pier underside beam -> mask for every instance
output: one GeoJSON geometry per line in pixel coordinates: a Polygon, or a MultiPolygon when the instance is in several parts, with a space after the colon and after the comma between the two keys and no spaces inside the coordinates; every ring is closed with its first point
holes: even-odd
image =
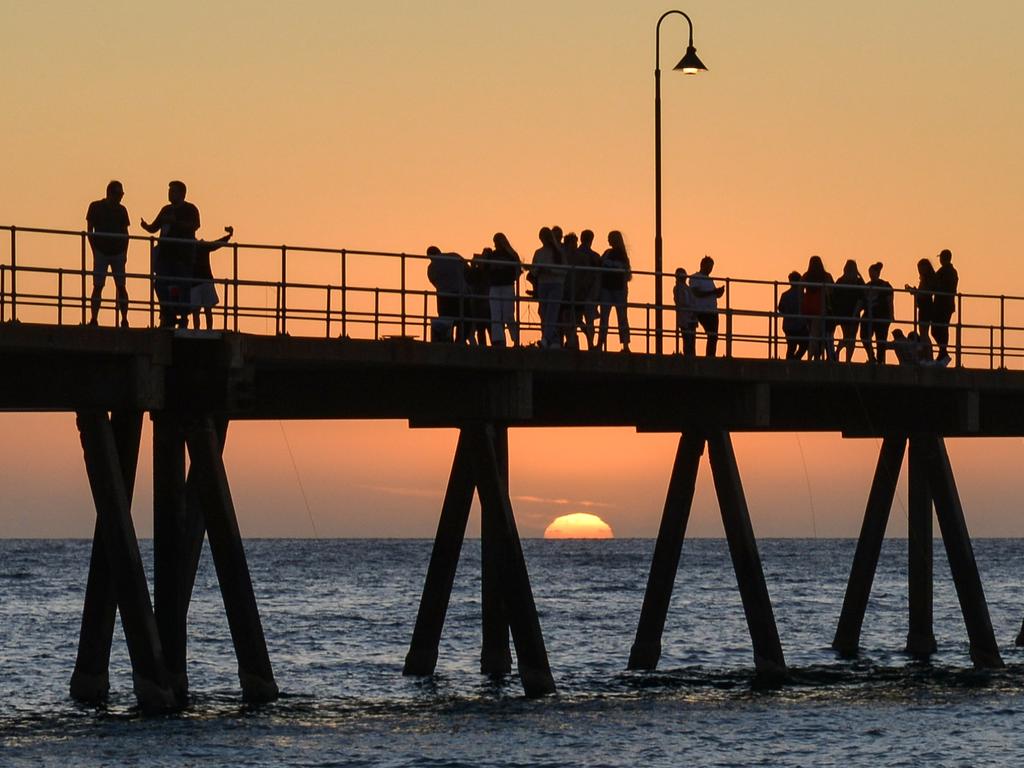
{"type": "MultiPolygon", "coordinates": [[[[502,522],[499,508],[481,505],[481,572],[482,644],[480,664],[481,674],[502,675],[510,672],[512,661],[509,640],[509,625],[506,607],[502,596],[501,579],[501,544],[500,533],[502,522]]],[[[508,433],[507,427],[495,427],[495,452],[502,481],[507,489],[509,480],[508,433]]]]}
{"type": "Polygon", "coordinates": [[[887,436],[883,440],[869,496],[838,626],[832,645],[833,649],[845,656],[854,656],[858,651],[863,622],[900,473],[906,450],[907,440],[905,436],[887,436]]]}
{"type": "Polygon", "coordinates": [[[133,685],[140,707],[147,712],[169,711],[177,707],[178,702],[172,691],[133,524],[120,461],[110,421],[104,411],[79,411],[77,420],[90,486],[95,503],[111,580],[117,599],[133,671],[133,685]]]}
{"type": "Polygon", "coordinates": [[[153,521],[154,603],[157,624],[173,688],[182,705],[186,704],[188,691],[187,662],[187,601],[185,591],[185,531],[186,509],[185,439],[182,413],[162,411],[152,413],[153,435],[153,521]]]}
{"type": "Polygon", "coordinates": [[[632,670],[652,670],[656,668],[661,654],[661,642],[694,494],[699,466],[705,443],[704,436],[695,431],[689,431],[680,436],[678,444],[645,594],[634,642],[630,652],[628,668],[632,670]]]}
{"type": "Polygon", "coordinates": [[[410,647],[405,660],[403,675],[432,675],[436,666],[439,643],[471,508],[475,485],[469,437],[463,429],[459,436],[441,512],[410,647]]]}
{"type": "Polygon", "coordinates": [[[526,695],[532,697],[553,693],[555,689],[523,553],[514,518],[507,485],[498,462],[494,427],[488,424],[468,427],[464,430],[470,434],[471,454],[482,508],[491,510],[483,514],[494,514],[496,538],[499,545],[500,578],[520,675],[526,695]]]}
{"type": "Polygon", "coordinates": [[[272,701],[278,697],[278,689],[273,673],[225,469],[221,455],[222,445],[213,417],[204,417],[188,429],[187,440],[189,455],[197,473],[197,482],[210,545],[238,663],[238,672],[244,700],[250,702],[272,701]]]}
{"type": "Polygon", "coordinates": [[[944,440],[937,436],[929,436],[923,446],[927,453],[930,485],[934,499],[938,521],[970,643],[970,655],[976,667],[997,668],[1004,666],[997,645],[969,534],[944,440]]]}
{"type": "Polygon", "coordinates": [[[928,657],[937,650],[933,629],[933,503],[928,478],[928,454],[926,437],[916,434],[909,438],[908,477],[908,593],[909,627],[905,652],[920,657],[928,657]]]}
{"type": "MultiPolygon", "coordinates": [[[[115,623],[117,600],[104,545],[101,524],[97,517],[94,531],[76,662],[70,685],[70,694],[75,700],[93,703],[105,700],[109,691],[109,660],[115,623]]],[[[128,506],[131,507],[141,438],[143,415],[142,411],[116,411],[111,414],[110,421],[128,506]]]]}
{"type": "Polygon", "coordinates": [[[787,675],[786,666],[771,603],[730,437],[726,431],[712,430],[706,433],[709,457],[723,522],[753,646],[755,666],[758,677],[767,682],[779,681],[787,675]]]}

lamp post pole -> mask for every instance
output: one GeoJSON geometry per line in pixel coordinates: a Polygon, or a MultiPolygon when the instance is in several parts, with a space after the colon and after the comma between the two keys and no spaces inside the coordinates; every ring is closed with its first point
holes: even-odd
{"type": "Polygon", "coordinates": [[[693,29],[692,22],[687,14],[678,10],[671,10],[664,13],[659,19],[656,26],[655,110],[655,233],[654,256],[655,286],[655,352],[660,355],[663,349],[663,274],[662,203],[661,110],[660,30],[662,23],[668,16],[677,14],[685,18],[689,27],[689,43],[685,56],[674,69],[679,70],[686,74],[696,74],[707,69],[697,56],[693,43],[693,29]]]}

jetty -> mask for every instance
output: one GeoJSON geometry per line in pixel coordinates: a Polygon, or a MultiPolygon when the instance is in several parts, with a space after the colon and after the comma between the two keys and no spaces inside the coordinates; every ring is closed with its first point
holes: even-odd
{"type": "MultiPolygon", "coordinates": [[[[11,236],[0,256],[0,411],[75,413],[97,517],[71,695],[80,701],[100,701],[110,688],[107,671],[116,613],[120,613],[139,705],[147,713],[177,709],[187,704],[187,613],[204,538],[209,543],[235,648],[243,699],[254,702],[272,701],[278,693],[222,455],[232,421],[402,419],[412,428],[460,430],[404,669],[407,675],[432,675],[474,493],[482,504],[482,673],[505,674],[515,666],[529,697],[556,690],[509,493],[508,430],[536,427],[623,427],[679,435],[674,462],[666,468],[667,494],[628,669],[656,668],[700,463],[708,457],[750,635],[756,673],[770,682],[786,679],[786,664],[732,443],[733,433],[818,431],[881,440],[876,471],[865,482],[865,513],[833,646],[843,656],[855,655],[898,477],[907,464],[909,499],[907,652],[924,657],[936,650],[932,616],[932,534],[938,520],[976,667],[1002,666],[945,438],[1024,437],[1024,355],[1013,319],[1024,298],[958,295],[951,368],[780,360],[783,342],[774,308],[781,285],[768,281],[725,279],[719,358],[678,355],[679,336],[658,317],[671,309],[641,302],[629,303],[637,351],[631,353],[430,343],[433,291],[424,284],[425,256],[334,249],[232,244],[225,255],[215,331],[149,328],[157,314],[147,272],[130,275],[132,329],[110,328],[114,304],[104,303],[104,327],[84,324],[91,289],[84,233],[0,226],[11,236]],[[130,511],[144,419],[152,419],[154,550],[151,596],[130,511]],[[271,280],[242,275],[239,249],[269,254],[281,271],[271,280]],[[336,279],[289,281],[289,273],[310,274],[306,259],[329,261],[336,279]],[[357,276],[356,259],[379,266],[372,284],[357,276]]],[[[530,296],[516,299],[525,343],[540,337],[530,296]]],[[[670,280],[672,276],[638,272],[639,280],[670,280]]],[[[896,325],[913,326],[912,313],[896,317],[896,325]]]]}

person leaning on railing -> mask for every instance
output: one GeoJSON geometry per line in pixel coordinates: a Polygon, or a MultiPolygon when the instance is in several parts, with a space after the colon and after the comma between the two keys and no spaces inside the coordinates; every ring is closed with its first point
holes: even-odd
{"type": "Polygon", "coordinates": [[[797,271],[792,271],[788,276],[789,288],[781,294],[778,301],[777,310],[782,319],[782,328],[787,344],[785,360],[800,360],[807,351],[809,328],[807,318],[802,315],[801,308],[803,293],[803,288],[799,283],[802,275],[797,271]]]}
{"type": "Polygon", "coordinates": [[[428,281],[436,288],[437,317],[431,324],[431,340],[448,342],[453,341],[464,341],[466,337],[464,301],[469,290],[466,281],[466,260],[458,253],[443,253],[437,246],[430,246],[426,251],[429,261],[427,272],[428,281]]]}
{"type": "Polygon", "coordinates": [[[602,256],[600,264],[604,270],[601,274],[599,349],[606,349],[609,322],[612,308],[616,311],[621,350],[629,353],[630,331],[627,312],[628,306],[628,283],[632,278],[631,265],[621,232],[615,230],[610,232],[607,237],[609,247],[602,256]]]}
{"type": "Polygon", "coordinates": [[[698,272],[690,276],[689,283],[695,298],[694,304],[697,321],[705,332],[706,338],[705,356],[710,357],[716,356],[719,324],[717,300],[725,293],[725,287],[716,287],[714,281],[710,276],[714,266],[714,260],[706,254],[701,260],[698,272]]]}

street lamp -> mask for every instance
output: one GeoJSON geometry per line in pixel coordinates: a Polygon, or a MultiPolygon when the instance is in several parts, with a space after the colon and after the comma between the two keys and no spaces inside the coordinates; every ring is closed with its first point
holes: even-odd
{"type": "Polygon", "coordinates": [[[685,18],[689,27],[689,42],[684,56],[673,69],[687,75],[697,74],[707,69],[697,56],[693,43],[693,31],[692,22],[687,14],[678,10],[669,10],[659,18],[656,26],[655,111],[655,197],[656,221],[654,270],[656,274],[655,291],[655,328],[656,332],[655,349],[657,354],[662,354],[663,312],[662,308],[663,300],[662,280],[663,262],[662,221],[661,144],[660,29],[663,21],[670,15],[677,14],[685,18]]]}

